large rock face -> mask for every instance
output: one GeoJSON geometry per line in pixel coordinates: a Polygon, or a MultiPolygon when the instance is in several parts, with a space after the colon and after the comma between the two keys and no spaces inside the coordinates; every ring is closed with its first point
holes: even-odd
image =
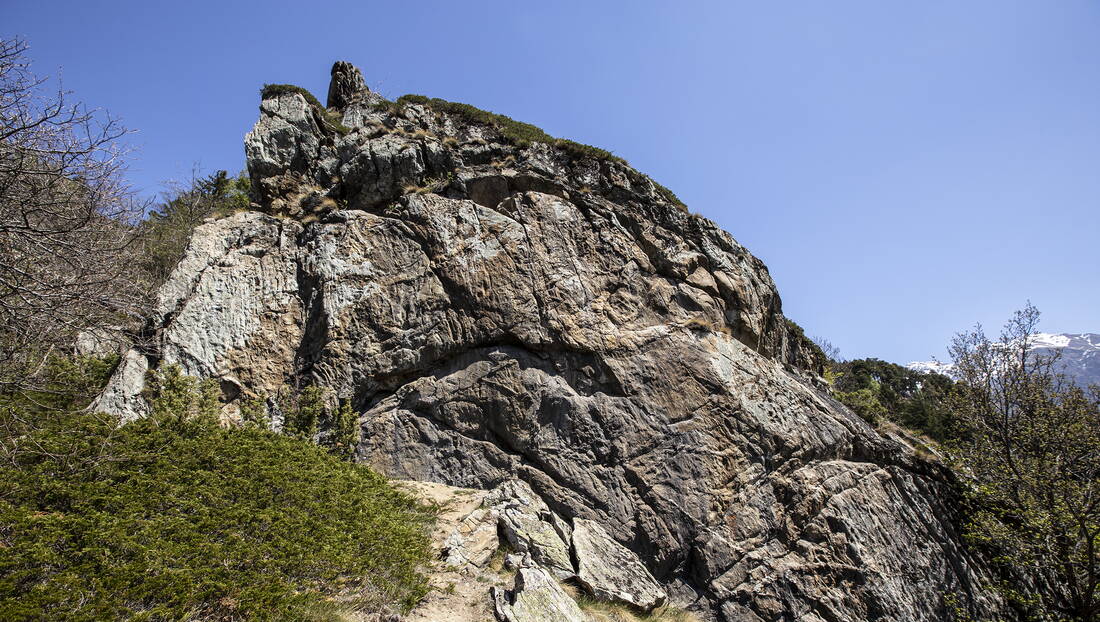
{"type": "Polygon", "coordinates": [[[151,353],[131,353],[99,405],[129,417],[140,416],[142,366],[177,362],[187,373],[220,379],[230,415],[241,397],[268,396],[296,382],[324,385],[361,412],[362,439],[356,458],[396,477],[488,489],[514,478],[526,481],[557,517],[596,521],[619,543],[638,554],[675,604],[689,605],[710,620],[947,620],[946,597],[978,614],[993,615],[1000,605],[979,588],[990,577],[962,546],[946,472],[871,428],[820,390],[811,349],[782,316],[779,297],[764,265],[714,224],[671,203],[666,192],[623,162],[596,159],[547,143],[513,144],[500,131],[421,104],[387,106],[373,93],[348,94],[345,68],[336,94],[347,135],[326,127],[302,96],[288,93],[261,103],[261,118],[246,140],[256,210],[203,224],[196,232],[189,252],[160,294],[151,353]]]}

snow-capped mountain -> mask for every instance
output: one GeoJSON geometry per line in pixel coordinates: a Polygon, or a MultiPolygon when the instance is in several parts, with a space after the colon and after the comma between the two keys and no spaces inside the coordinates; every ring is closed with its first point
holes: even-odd
{"type": "MultiPolygon", "coordinates": [[[[1046,353],[1055,350],[1061,350],[1061,358],[1059,362],[1064,373],[1083,387],[1093,383],[1100,384],[1100,334],[1091,333],[1069,334],[1036,333],[1029,350],[1046,353]]],[[[910,362],[907,367],[916,371],[953,376],[953,364],[936,361],[910,362]]]]}

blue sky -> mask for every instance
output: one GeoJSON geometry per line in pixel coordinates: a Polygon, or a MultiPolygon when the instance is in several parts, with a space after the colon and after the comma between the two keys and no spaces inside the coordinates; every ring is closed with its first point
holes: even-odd
{"type": "Polygon", "coordinates": [[[940,355],[952,334],[979,322],[994,328],[1029,299],[1044,313],[1042,328],[1054,332],[1100,332],[1100,3],[1090,0],[691,2],[326,2],[318,10],[303,2],[4,2],[0,36],[24,36],[39,74],[60,75],[78,98],[123,118],[140,150],[130,177],[144,192],[155,193],[164,180],[186,177],[195,162],[208,170],[243,168],[242,138],[257,117],[258,90],[263,83],[298,83],[324,98],[331,62],[342,58],[360,66],[372,88],[392,97],[412,92],[466,102],[542,126],[549,133],[605,147],[674,190],[695,211],[713,219],[767,263],[781,291],[785,312],[812,334],[828,338],[848,357],[875,356],[900,363],[940,355]]]}

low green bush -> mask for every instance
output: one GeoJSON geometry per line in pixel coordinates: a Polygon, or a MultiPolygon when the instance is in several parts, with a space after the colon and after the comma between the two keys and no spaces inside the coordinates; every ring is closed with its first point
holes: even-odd
{"type": "Polygon", "coordinates": [[[8,402],[0,407],[0,619],[10,622],[56,620],[75,622],[106,620],[278,620],[337,619],[341,610],[407,610],[425,595],[429,586],[418,570],[428,560],[430,512],[368,468],[348,462],[306,440],[274,433],[256,426],[222,428],[211,416],[206,385],[168,370],[152,382],[153,416],[121,426],[114,417],[75,410],[31,410],[8,402]]]}
{"type": "Polygon", "coordinates": [[[949,399],[956,388],[955,382],[943,375],[916,371],[878,359],[870,358],[832,363],[833,390],[838,399],[863,416],[871,413],[888,419],[910,430],[921,433],[938,442],[943,442],[955,439],[959,431],[949,399]]]}
{"type": "Polygon", "coordinates": [[[30,414],[46,411],[64,409],[79,409],[88,405],[102,389],[118,364],[120,357],[116,355],[102,356],[78,356],[70,357],[54,355],[47,356],[35,377],[28,384],[33,388],[25,388],[17,392],[0,392],[0,407],[17,408],[30,414]]]}
{"type": "Polygon", "coordinates": [[[324,110],[324,108],[319,101],[311,92],[304,88],[296,85],[288,84],[265,84],[261,90],[261,99],[267,99],[276,97],[280,95],[287,94],[296,93],[303,96],[309,104],[316,108],[324,110]]]}
{"type": "Polygon", "coordinates": [[[525,147],[534,142],[541,142],[557,146],[577,158],[593,158],[613,161],[628,165],[625,160],[604,149],[566,139],[555,138],[536,126],[515,120],[507,116],[480,109],[468,104],[452,102],[437,98],[429,98],[422,95],[408,94],[400,97],[394,103],[398,108],[411,103],[419,104],[457,117],[467,123],[495,126],[504,137],[517,146],[525,147]]]}
{"type": "Polygon", "coordinates": [[[875,425],[882,419],[888,417],[888,412],[879,400],[876,391],[870,388],[864,388],[849,392],[835,392],[834,397],[870,424],[875,425]]]}

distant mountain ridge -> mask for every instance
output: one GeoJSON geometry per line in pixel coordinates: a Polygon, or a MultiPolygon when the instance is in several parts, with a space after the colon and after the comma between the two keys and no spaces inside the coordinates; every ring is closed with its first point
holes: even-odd
{"type": "MultiPolygon", "coordinates": [[[[1029,350],[1046,353],[1057,350],[1061,352],[1060,367],[1063,372],[1081,386],[1086,387],[1091,384],[1100,384],[1100,334],[1092,333],[1037,333],[1029,350]]],[[[912,370],[930,373],[939,373],[950,377],[954,377],[954,364],[935,361],[919,361],[910,363],[906,366],[912,370]]]]}

